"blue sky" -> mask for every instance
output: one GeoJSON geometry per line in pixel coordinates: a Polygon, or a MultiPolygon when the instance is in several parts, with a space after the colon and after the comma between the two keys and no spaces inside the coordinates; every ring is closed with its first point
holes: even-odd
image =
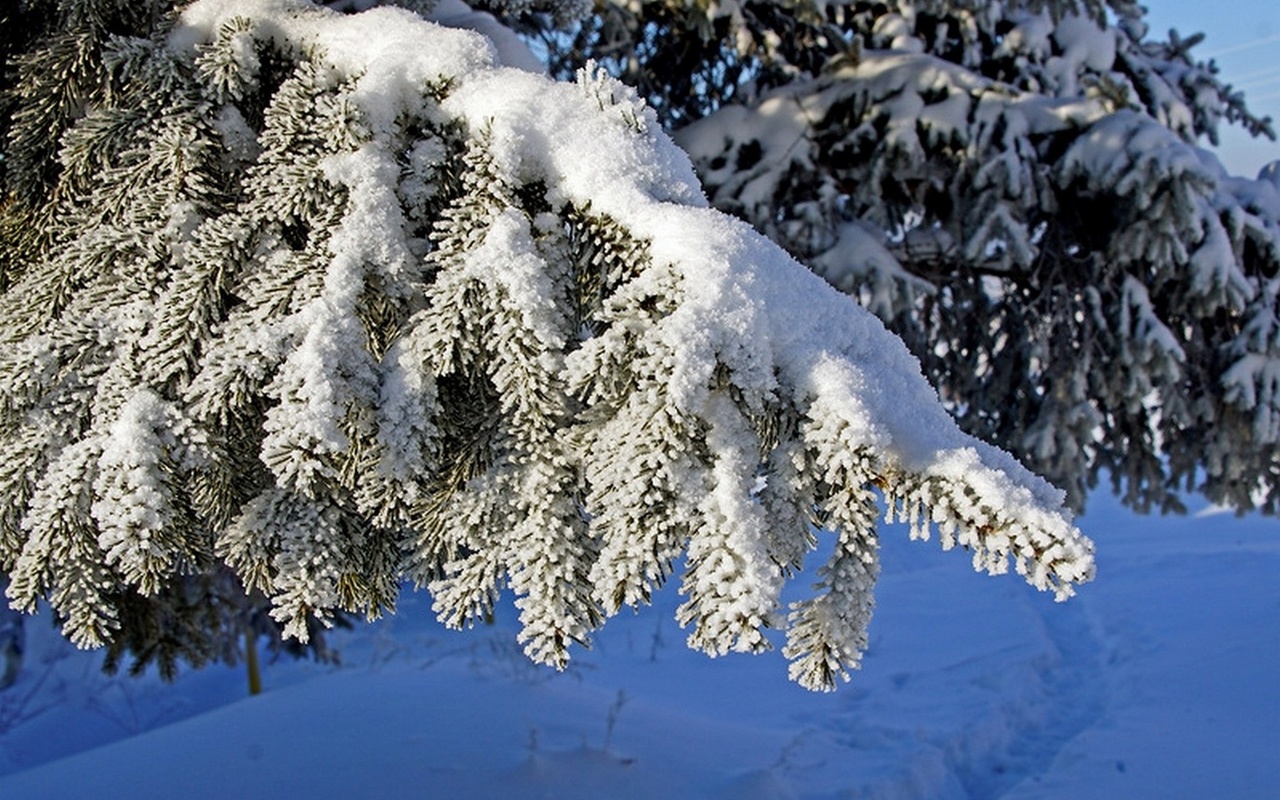
{"type": "MultiPolygon", "coordinates": [[[[1175,28],[1185,36],[1195,32],[1205,32],[1206,40],[1195,50],[1201,58],[1214,58],[1225,81],[1244,91],[1247,101],[1254,112],[1271,116],[1280,135],[1280,0],[1146,0],[1153,34],[1175,28]]],[[[1254,140],[1236,129],[1223,129],[1219,155],[1232,173],[1253,176],[1263,164],[1280,158],[1280,143],[1266,140],[1254,140]]]]}

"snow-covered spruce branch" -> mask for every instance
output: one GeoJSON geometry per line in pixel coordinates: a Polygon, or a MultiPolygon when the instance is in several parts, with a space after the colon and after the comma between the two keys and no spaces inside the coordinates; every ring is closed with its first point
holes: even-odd
{"type": "Polygon", "coordinates": [[[936,526],[944,546],[964,545],[981,571],[1004,572],[1010,562],[1032,584],[1064,598],[1093,574],[1092,544],[1071,525],[1060,494],[1005,454],[959,432],[902,344],[874,319],[742,223],[706,208],[687,158],[661,133],[645,105],[612,79],[584,73],[575,86],[498,66],[486,39],[385,8],[347,17],[292,0],[208,1],[191,4],[161,41],[118,41],[112,57],[129,60],[131,107],[95,109],[68,142],[109,167],[106,178],[68,201],[61,243],[21,269],[0,301],[1,560],[14,602],[26,608],[47,597],[79,644],[145,639],[122,610],[133,597],[159,598],[177,576],[231,568],[248,588],[266,594],[287,635],[305,639],[310,624],[339,610],[375,616],[393,605],[403,576],[430,587],[441,620],[463,626],[486,614],[503,588],[515,591],[528,655],[557,666],[612,613],[644,602],[685,558],[680,621],[692,627],[689,644],[712,654],[768,648],[767,629],[788,627],[792,676],[807,687],[827,690],[859,663],[876,575],[876,489],[920,537],[936,526]],[[813,599],[782,610],[781,587],[826,529],[839,540],[813,599]],[[95,121],[156,110],[128,141],[94,139],[95,121]],[[125,194],[119,185],[141,170],[147,181],[125,194]]]}

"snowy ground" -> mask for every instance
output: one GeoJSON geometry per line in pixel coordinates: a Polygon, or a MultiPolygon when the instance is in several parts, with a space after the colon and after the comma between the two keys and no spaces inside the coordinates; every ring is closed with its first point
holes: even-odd
{"type": "Polygon", "coordinates": [[[964,556],[906,540],[903,531],[887,530],[870,657],[854,682],[833,695],[813,695],[788,684],[778,655],[711,660],[687,650],[670,613],[679,598],[663,595],[656,609],[609,623],[594,651],[581,653],[562,676],[527,664],[513,640],[513,612],[500,614],[496,625],[460,635],[434,625],[426,597],[407,596],[396,618],[334,637],[345,658],[341,667],[279,661],[267,668],[265,694],[246,698],[241,671],[221,668],[186,674],[175,684],[99,676],[95,657],[67,649],[45,625],[31,624],[29,664],[18,685],[0,694],[0,798],[643,798],[1270,798],[1280,793],[1280,522],[1225,515],[1137,518],[1100,496],[1080,524],[1099,544],[1099,578],[1068,605],[1055,604],[1012,578],[992,579],[972,573],[964,556]]]}

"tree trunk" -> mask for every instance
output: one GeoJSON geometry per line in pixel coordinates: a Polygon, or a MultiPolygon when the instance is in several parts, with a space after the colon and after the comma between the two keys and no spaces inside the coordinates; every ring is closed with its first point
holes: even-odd
{"type": "Polygon", "coordinates": [[[245,654],[249,694],[253,696],[261,693],[262,685],[260,665],[257,648],[257,635],[250,627],[246,626],[244,634],[245,654]]]}

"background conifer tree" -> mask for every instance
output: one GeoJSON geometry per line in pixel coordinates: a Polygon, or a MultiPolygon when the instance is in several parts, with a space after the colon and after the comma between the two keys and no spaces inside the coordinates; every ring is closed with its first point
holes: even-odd
{"type": "Polygon", "coordinates": [[[1254,180],[1232,177],[1197,143],[1215,140],[1224,122],[1273,138],[1270,121],[1250,114],[1242,97],[1193,51],[1201,36],[1151,36],[1142,7],[1130,0],[903,0],[820,3],[807,0],[745,0],[722,3],[603,0],[570,32],[543,36],[553,68],[563,75],[592,58],[638,89],[693,158],[713,205],[742,217],[878,315],[907,342],[963,428],[1010,450],[1068,492],[1077,507],[1102,474],[1137,509],[1181,509],[1178,493],[1194,489],[1227,506],[1277,511],[1280,431],[1280,197],[1273,172],[1254,180]]]}

